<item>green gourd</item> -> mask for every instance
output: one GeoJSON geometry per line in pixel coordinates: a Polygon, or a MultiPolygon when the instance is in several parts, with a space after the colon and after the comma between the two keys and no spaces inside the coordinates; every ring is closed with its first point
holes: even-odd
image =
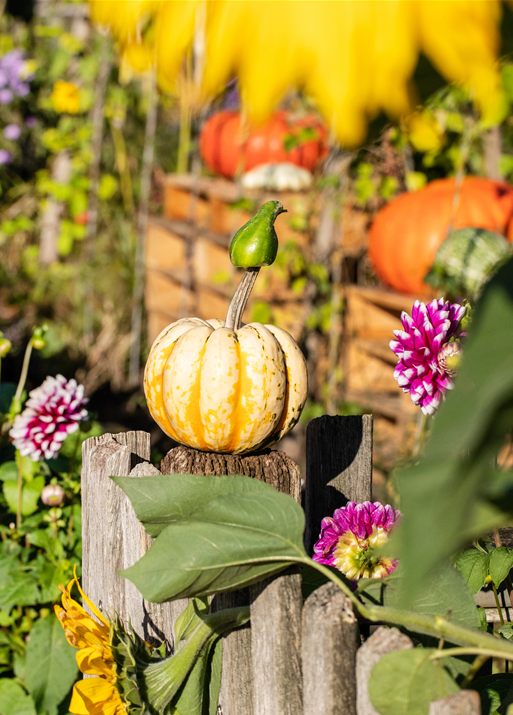
{"type": "Polygon", "coordinates": [[[275,259],[278,249],[278,239],[274,227],[274,223],[278,215],[286,211],[279,201],[267,201],[250,220],[236,232],[230,244],[230,260],[234,266],[246,269],[272,265],[275,259]]]}

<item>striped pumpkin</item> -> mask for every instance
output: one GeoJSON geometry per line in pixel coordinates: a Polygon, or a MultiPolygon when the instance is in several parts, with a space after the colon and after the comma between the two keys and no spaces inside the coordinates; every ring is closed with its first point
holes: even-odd
{"type": "Polygon", "coordinates": [[[292,337],[285,331],[272,325],[251,323],[237,329],[224,328],[224,321],[214,319],[206,321],[196,318],[186,318],[167,326],[155,340],[146,365],[144,381],[146,399],[152,416],[164,432],[179,443],[204,451],[239,454],[257,451],[278,441],[297,423],[305,403],[307,392],[307,375],[305,359],[292,337]]]}

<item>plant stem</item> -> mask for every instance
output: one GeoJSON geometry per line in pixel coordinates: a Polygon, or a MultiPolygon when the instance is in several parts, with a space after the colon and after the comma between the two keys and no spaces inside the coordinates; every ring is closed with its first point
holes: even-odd
{"type": "Polygon", "coordinates": [[[116,118],[110,122],[111,132],[115,149],[116,163],[120,179],[121,190],[125,211],[129,218],[134,217],[135,211],[131,178],[127,155],[126,146],[120,122],[116,118]]]}
{"type": "Polygon", "coordinates": [[[260,268],[247,268],[233,297],[229,307],[225,323],[225,327],[231,330],[237,330],[240,328],[242,315],[244,311],[252,289],[257,278],[260,268]]]}
{"type": "Polygon", "coordinates": [[[25,353],[20,377],[14,398],[14,400],[19,402],[21,398],[25,385],[27,377],[29,364],[32,351],[33,347],[33,339],[31,338],[27,346],[25,353]]]}
{"type": "Polygon", "coordinates": [[[473,679],[476,674],[484,664],[491,656],[487,654],[481,654],[476,657],[473,662],[468,672],[461,685],[462,689],[467,688],[470,683],[473,679]]]}
{"type": "Polygon", "coordinates": [[[499,599],[497,590],[495,585],[492,581],[492,587],[495,601],[499,616],[501,627],[504,626],[504,619],[502,614],[502,610],[499,599]]]}
{"type": "MultiPolygon", "coordinates": [[[[460,648],[450,648],[443,650],[438,650],[431,654],[430,659],[434,660],[446,657],[465,655],[473,655],[473,654],[481,656],[485,661],[491,657],[495,657],[513,661],[513,652],[506,655],[502,650],[495,650],[486,648],[472,647],[462,647],[460,648]]],[[[501,641],[495,638],[496,642],[500,642],[501,641]]],[[[481,667],[482,664],[478,666],[481,667]]]]}
{"type": "Polygon", "coordinates": [[[412,454],[414,458],[419,456],[421,454],[424,443],[426,431],[426,427],[427,421],[428,416],[424,413],[420,413],[422,416],[418,425],[416,433],[415,442],[412,454]]]}
{"type": "Polygon", "coordinates": [[[21,525],[22,509],[22,489],[23,481],[22,462],[22,458],[21,454],[17,450],[16,454],[16,458],[18,469],[18,478],[17,503],[16,526],[18,529],[21,525]]]}
{"type": "MultiPolygon", "coordinates": [[[[354,606],[361,616],[373,622],[386,622],[438,637],[442,637],[454,643],[460,643],[467,647],[473,647],[472,653],[476,652],[480,654],[488,653],[492,656],[513,660],[513,644],[505,639],[498,639],[491,635],[463,627],[449,621],[441,616],[428,616],[418,613],[380,606],[367,606],[360,602],[358,598],[345,583],[322,564],[318,563],[306,557],[296,559],[302,563],[315,568],[322,573],[331,581],[337,585],[352,602],[354,606]]],[[[450,653],[448,648],[444,653],[450,653]]]]}
{"type": "Polygon", "coordinates": [[[151,83],[148,95],[148,101],[141,175],[141,181],[138,214],[136,247],[134,273],[130,356],[129,363],[129,387],[136,387],[139,380],[140,355],[141,347],[141,333],[144,287],[144,263],[145,241],[148,220],[151,189],[151,178],[154,156],[154,148],[157,119],[158,97],[156,83],[156,73],[153,69],[151,76],[151,83]]]}

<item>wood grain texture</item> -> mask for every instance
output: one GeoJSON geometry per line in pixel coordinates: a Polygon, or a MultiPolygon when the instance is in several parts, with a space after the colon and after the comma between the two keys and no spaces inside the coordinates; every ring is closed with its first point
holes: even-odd
{"type": "Polygon", "coordinates": [[[253,688],[254,710],[257,715],[298,715],[303,712],[302,674],[301,659],[301,612],[302,608],[301,577],[298,573],[291,573],[250,586],[251,604],[251,647],[253,670],[253,688]]]}
{"type": "Polygon", "coordinates": [[[169,604],[148,604],[130,581],[117,575],[117,571],[124,569],[132,565],[142,557],[151,543],[125,494],[109,477],[122,476],[142,477],[157,473],[157,469],[147,462],[150,455],[150,434],[139,431],[90,438],[83,443],[82,489],[83,574],[82,579],[84,591],[105,613],[117,613],[125,625],[130,622],[135,631],[142,637],[157,644],[165,641],[168,652],[173,648],[171,621],[173,614],[169,604]]]}
{"type": "Polygon", "coordinates": [[[446,697],[440,700],[434,701],[430,704],[429,715],[481,715],[481,707],[480,696],[476,691],[468,690],[463,690],[455,694],[446,697]]]}
{"type": "Polygon", "coordinates": [[[298,465],[284,453],[274,450],[266,450],[260,454],[246,456],[203,452],[184,446],[171,449],[161,462],[161,473],[166,474],[241,475],[255,478],[272,486],[281,492],[289,494],[299,503],[301,499],[301,492],[300,471],[298,465]]]}
{"type": "Polygon", "coordinates": [[[360,416],[322,416],[311,421],[307,429],[306,458],[305,513],[306,522],[305,537],[305,547],[308,554],[312,554],[314,545],[319,537],[321,522],[324,517],[332,515],[335,509],[343,506],[349,501],[363,502],[372,499],[372,438],[373,419],[371,415],[360,416]]]}
{"type": "Polygon", "coordinates": [[[396,628],[388,628],[380,626],[373,634],[358,650],[356,660],[357,702],[357,715],[379,715],[371,703],[368,692],[368,684],[372,668],[385,655],[393,651],[413,648],[413,642],[396,628]]]}
{"type": "Polygon", "coordinates": [[[356,715],[356,655],[359,644],[359,630],[350,600],[332,583],[327,583],[309,596],[304,605],[302,619],[302,659],[303,669],[304,715],[356,715]]]}
{"type": "MultiPolygon", "coordinates": [[[[259,683],[269,676],[268,664],[254,657],[252,641],[257,638],[257,650],[275,640],[276,623],[286,621],[290,600],[286,600],[280,605],[274,593],[282,589],[286,594],[294,593],[294,598],[299,594],[295,607],[298,612],[293,618],[298,622],[298,635],[296,660],[299,666],[285,663],[284,668],[300,668],[299,658],[300,616],[301,601],[299,577],[294,574],[281,577],[271,583],[270,588],[259,595],[257,611],[262,612],[273,609],[273,619],[255,617],[253,604],[251,611],[251,627],[245,626],[223,635],[223,664],[221,690],[219,699],[220,715],[264,715],[267,711],[260,710],[254,702],[254,692],[253,681],[256,676],[259,683]],[[286,586],[288,579],[292,579],[293,586],[286,586]]],[[[299,466],[282,452],[267,450],[258,455],[244,456],[203,452],[184,446],[180,446],[171,450],[161,462],[162,474],[195,474],[215,476],[230,474],[238,474],[258,479],[291,496],[299,502],[301,493],[299,466]]],[[[226,608],[249,604],[250,600],[249,589],[242,589],[235,592],[216,595],[212,602],[212,609],[216,611],[226,608]]],[[[301,688],[301,679],[299,675],[295,688],[301,688]]]]}

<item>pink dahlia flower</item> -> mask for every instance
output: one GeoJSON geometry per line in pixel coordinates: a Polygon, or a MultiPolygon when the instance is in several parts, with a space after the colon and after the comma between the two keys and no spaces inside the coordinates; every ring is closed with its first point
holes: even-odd
{"type": "Polygon", "coordinates": [[[401,515],[399,511],[394,511],[390,505],[383,505],[378,502],[368,502],[360,503],[350,502],[344,507],[336,510],[332,517],[327,517],[322,520],[320,537],[314,548],[313,560],[319,563],[334,566],[348,578],[354,581],[364,578],[379,578],[387,576],[397,567],[397,561],[375,555],[375,550],[387,542],[391,531],[398,522],[401,515]]]}
{"type": "Polygon", "coordinates": [[[433,414],[438,407],[446,391],[453,388],[452,378],[454,371],[450,366],[454,356],[459,350],[459,343],[449,343],[450,339],[458,335],[461,321],[467,308],[458,304],[452,304],[441,298],[426,305],[415,300],[411,317],[403,311],[401,318],[404,330],[394,330],[397,340],[390,341],[390,347],[399,359],[398,363],[394,371],[394,376],[403,391],[409,393],[413,403],[419,406],[424,414],[433,414]]]}
{"type": "Polygon", "coordinates": [[[82,385],[78,385],[74,379],[67,381],[61,374],[56,377],[47,377],[40,387],[31,391],[30,396],[22,413],[16,416],[10,432],[11,440],[22,456],[29,455],[34,462],[42,458],[51,459],[59,453],[62,443],[68,435],[78,430],[79,422],[87,419],[88,415],[85,405],[88,401],[83,395],[84,389],[82,385]]]}

